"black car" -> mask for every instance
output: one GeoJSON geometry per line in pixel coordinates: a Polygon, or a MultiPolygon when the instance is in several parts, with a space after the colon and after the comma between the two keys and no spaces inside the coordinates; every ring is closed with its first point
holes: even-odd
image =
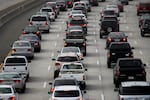
{"type": "Polygon", "coordinates": [[[140,16],[139,19],[139,26],[140,28],[143,23],[145,21],[143,20],[150,19],[150,14],[144,14],[140,16]]]}
{"type": "Polygon", "coordinates": [[[31,33],[35,34],[39,37],[40,41],[42,39],[41,32],[40,32],[38,27],[36,26],[32,26],[34,25],[30,26],[25,26],[25,28],[23,30],[22,34],[27,34],[31,33]]]}
{"type": "Polygon", "coordinates": [[[102,20],[100,24],[100,38],[103,38],[104,35],[107,35],[111,32],[119,32],[119,25],[118,20],[110,19],[105,19],[107,20],[102,20]]]}
{"type": "Polygon", "coordinates": [[[67,11],[68,8],[66,0],[56,0],[56,3],[60,10],[61,11],[67,11]]]}
{"type": "Polygon", "coordinates": [[[146,66],[142,61],[140,58],[119,58],[117,61],[115,68],[114,66],[113,75],[113,81],[116,87],[118,87],[119,86],[121,82],[126,81],[146,81],[146,73],[145,66],[146,66]]]}
{"type": "Polygon", "coordinates": [[[84,56],[86,56],[86,52],[87,54],[86,49],[86,43],[85,39],[65,39],[64,47],[71,46],[79,47],[81,52],[82,52],[84,56]]]}
{"type": "Polygon", "coordinates": [[[86,41],[86,36],[84,34],[82,30],[72,30],[74,31],[70,31],[70,32],[66,34],[66,39],[85,39],[86,41]]]}
{"type": "Polygon", "coordinates": [[[141,26],[141,36],[144,37],[146,33],[147,34],[150,34],[150,19],[145,19],[147,20],[144,20],[143,24],[141,26]]]}
{"type": "Polygon", "coordinates": [[[107,67],[110,68],[112,63],[116,63],[117,59],[120,58],[133,57],[133,53],[132,49],[134,49],[133,46],[132,48],[128,42],[112,42],[109,47],[108,49],[107,56],[107,67]]]}
{"type": "Polygon", "coordinates": [[[87,25],[88,23],[85,19],[79,18],[80,19],[76,18],[72,18],[70,19],[66,22],[67,26],[67,28],[71,26],[78,26],[76,25],[82,26],[82,28],[85,34],[87,34],[87,25]]]}
{"type": "Polygon", "coordinates": [[[111,32],[108,36],[106,40],[106,48],[108,48],[111,43],[114,42],[127,42],[127,37],[124,32],[111,32]]]}

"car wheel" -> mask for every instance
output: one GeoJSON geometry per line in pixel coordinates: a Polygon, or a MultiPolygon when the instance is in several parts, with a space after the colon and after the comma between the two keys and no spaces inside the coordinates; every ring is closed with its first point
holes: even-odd
{"type": "Polygon", "coordinates": [[[24,86],[20,91],[20,93],[24,93],[26,88],[26,85],[24,85],[24,86]]]}
{"type": "Polygon", "coordinates": [[[144,37],[144,32],[141,31],[141,36],[144,37]]]}
{"type": "Polygon", "coordinates": [[[86,84],[84,83],[82,84],[81,85],[81,90],[84,90],[86,88],[86,84]]]}
{"type": "Polygon", "coordinates": [[[104,38],[103,37],[101,33],[100,34],[100,39],[104,38]]]}
{"type": "Polygon", "coordinates": [[[139,16],[139,12],[137,12],[137,16],[139,16]]]}
{"type": "Polygon", "coordinates": [[[111,68],[111,62],[107,62],[107,68],[111,68]]]}
{"type": "Polygon", "coordinates": [[[59,70],[55,70],[54,73],[54,79],[58,77],[59,73],[59,70]]]}

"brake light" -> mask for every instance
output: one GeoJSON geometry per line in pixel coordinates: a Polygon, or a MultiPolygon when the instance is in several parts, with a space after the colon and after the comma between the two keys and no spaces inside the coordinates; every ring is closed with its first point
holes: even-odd
{"type": "Polygon", "coordinates": [[[63,4],[64,7],[67,5],[63,4]]]}
{"type": "Polygon", "coordinates": [[[113,40],[110,38],[108,38],[108,42],[111,42],[113,40]]]}
{"type": "Polygon", "coordinates": [[[54,88],[52,88],[51,87],[50,92],[54,92],[54,88]]]}
{"type": "Polygon", "coordinates": [[[24,32],[23,30],[22,34],[26,34],[25,30],[24,32]]]}
{"type": "Polygon", "coordinates": [[[71,0],[69,3],[68,1],[68,4],[72,4],[71,0]]]}
{"type": "Polygon", "coordinates": [[[31,47],[30,49],[27,49],[27,51],[32,51],[31,47]]]}
{"type": "Polygon", "coordinates": [[[68,46],[67,45],[67,43],[64,43],[64,47],[68,46]]]}
{"type": "Polygon", "coordinates": [[[15,83],[17,83],[21,82],[21,80],[14,80],[15,83]]]}
{"type": "Polygon", "coordinates": [[[119,76],[120,76],[120,71],[118,70],[116,70],[116,75],[119,76]]]}
{"type": "Polygon", "coordinates": [[[72,24],[68,24],[68,27],[73,26],[72,24]]]}
{"type": "Polygon", "coordinates": [[[112,56],[111,55],[108,51],[107,56],[108,57],[112,56]]]}
{"type": "Polygon", "coordinates": [[[15,97],[9,97],[8,100],[15,100],[15,97]]]}
{"type": "Polygon", "coordinates": [[[126,38],[123,38],[123,42],[126,42],[126,38]]]}
{"type": "Polygon", "coordinates": [[[0,83],[4,82],[2,81],[4,80],[0,80],[0,83]]]}
{"type": "Polygon", "coordinates": [[[32,25],[34,24],[30,21],[30,23],[28,24],[32,25]]]}
{"type": "Polygon", "coordinates": [[[55,66],[60,66],[60,64],[61,63],[57,62],[56,61],[55,66]]]}
{"type": "Polygon", "coordinates": [[[86,43],[83,43],[83,46],[86,46],[86,43]]]}
{"type": "Polygon", "coordinates": [[[69,15],[69,18],[72,18],[72,15],[69,15]]]}
{"type": "Polygon", "coordinates": [[[140,22],[144,22],[144,19],[143,19],[141,20],[140,21],[140,22]]]}
{"type": "Polygon", "coordinates": [[[88,25],[86,24],[82,24],[82,27],[86,27],[88,25]]]}
{"type": "Polygon", "coordinates": [[[38,42],[36,42],[35,41],[34,46],[37,46],[38,44],[38,42]]]}
{"type": "Polygon", "coordinates": [[[48,25],[48,21],[47,22],[46,20],[45,25],[48,25]]]}
{"type": "Polygon", "coordinates": [[[35,33],[38,35],[41,33],[39,31],[35,33]]]}

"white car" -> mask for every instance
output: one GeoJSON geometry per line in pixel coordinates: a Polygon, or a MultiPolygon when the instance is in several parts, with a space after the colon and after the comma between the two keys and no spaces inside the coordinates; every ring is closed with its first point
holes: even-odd
{"type": "Polygon", "coordinates": [[[74,2],[73,7],[78,6],[84,6],[88,12],[88,6],[87,6],[85,1],[80,1],[78,2],[74,2]]]}
{"type": "Polygon", "coordinates": [[[119,12],[120,13],[118,6],[119,5],[113,4],[109,4],[108,6],[107,4],[105,10],[114,10],[118,17],[120,16],[119,12]]]}
{"type": "Polygon", "coordinates": [[[78,82],[81,88],[84,89],[86,88],[86,75],[85,71],[87,71],[87,69],[85,69],[82,63],[65,63],[61,66],[59,74],[59,77],[72,77],[76,78],[76,79],[78,82]]]}
{"type": "MultiPolygon", "coordinates": [[[[50,98],[48,99],[51,100],[85,100],[82,92],[78,86],[66,85],[68,86],[56,86],[54,90],[54,92],[52,92],[52,94],[50,98]]],[[[49,93],[50,95],[50,92],[49,93]]]]}
{"type": "Polygon", "coordinates": [[[69,12],[68,15],[69,18],[72,18],[72,15],[75,14],[83,14],[82,10],[73,10],[69,12]]]}
{"type": "Polygon", "coordinates": [[[15,89],[14,89],[12,85],[0,85],[0,100],[18,100],[18,94],[15,89]]]}

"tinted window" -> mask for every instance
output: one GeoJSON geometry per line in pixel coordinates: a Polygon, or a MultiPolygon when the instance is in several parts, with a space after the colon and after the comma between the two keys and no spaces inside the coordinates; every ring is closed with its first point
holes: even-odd
{"type": "Polygon", "coordinates": [[[78,61],[77,57],[74,57],[67,56],[63,57],[60,57],[56,60],[63,62],[69,62],[78,61]]]}
{"type": "Polygon", "coordinates": [[[29,41],[34,40],[38,40],[38,37],[36,36],[26,36],[24,35],[20,37],[20,40],[25,40],[29,41]]]}
{"type": "Polygon", "coordinates": [[[73,80],[56,80],[54,84],[54,86],[67,85],[76,85],[76,82],[73,80]]]}
{"type": "Polygon", "coordinates": [[[77,65],[71,64],[73,65],[65,65],[64,64],[63,69],[82,69],[82,66],[81,65],[77,65]]]}
{"type": "Polygon", "coordinates": [[[47,21],[46,17],[42,17],[40,16],[38,17],[34,17],[33,16],[32,21],[47,21]]]}
{"type": "Polygon", "coordinates": [[[0,77],[1,78],[6,79],[15,78],[19,78],[21,77],[17,74],[1,74],[0,77]]]}
{"type": "Polygon", "coordinates": [[[8,58],[6,61],[6,63],[26,63],[25,59],[23,58],[8,58]]]}
{"type": "Polygon", "coordinates": [[[115,14],[114,11],[104,11],[104,14],[107,15],[114,15],[115,14]]]}
{"type": "Polygon", "coordinates": [[[140,3],[140,7],[146,7],[146,8],[150,6],[150,3],[140,3]]]}
{"type": "Polygon", "coordinates": [[[78,48],[64,48],[62,52],[64,53],[69,52],[73,52],[78,53],[79,52],[78,48]]]}
{"type": "Polygon", "coordinates": [[[55,91],[54,96],[57,97],[78,97],[79,95],[79,91],[77,90],[73,90],[69,91],[55,91]]]}
{"type": "Polygon", "coordinates": [[[15,42],[13,46],[16,47],[26,47],[30,46],[30,44],[26,42],[16,42],[16,44],[15,42]]]}
{"type": "Polygon", "coordinates": [[[120,93],[122,95],[150,95],[150,86],[133,86],[131,87],[125,87],[121,88],[120,93]]]}
{"type": "Polygon", "coordinates": [[[122,68],[123,67],[127,68],[134,67],[141,67],[142,63],[141,60],[122,60],[119,62],[119,66],[122,68]]]}
{"type": "Polygon", "coordinates": [[[110,33],[109,36],[113,38],[120,38],[125,37],[125,34],[117,33],[110,33]]]}
{"type": "Polygon", "coordinates": [[[52,12],[52,9],[42,9],[42,11],[48,12],[52,12]]]}
{"type": "Polygon", "coordinates": [[[130,45],[128,44],[113,44],[111,45],[110,46],[110,50],[126,50],[130,49],[130,45]]]}
{"type": "Polygon", "coordinates": [[[1,87],[0,89],[0,93],[4,94],[11,93],[12,93],[11,88],[7,88],[3,87],[5,88],[1,87]]]}

